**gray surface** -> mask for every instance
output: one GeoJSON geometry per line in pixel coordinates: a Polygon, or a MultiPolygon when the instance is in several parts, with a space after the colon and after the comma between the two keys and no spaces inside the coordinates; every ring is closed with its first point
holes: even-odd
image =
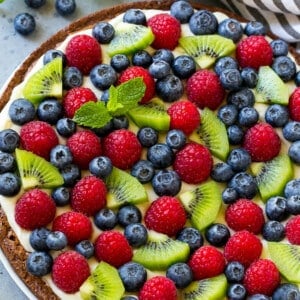
{"type": "MultiPolygon", "coordinates": [[[[7,0],[0,5],[0,87],[4,84],[10,75],[23,60],[37,47],[44,41],[59,29],[64,27],[71,21],[96,10],[118,4],[127,1],[117,0],[112,1],[106,0],[90,0],[84,1],[77,0],[77,8],[76,13],[69,17],[61,17],[55,12],[54,5],[54,0],[48,0],[46,5],[38,10],[27,8],[23,0],[7,0]],[[37,27],[35,32],[31,35],[27,37],[23,37],[15,32],[13,25],[13,19],[18,13],[26,11],[34,15],[37,22],[37,27]]],[[[0,300],[15,299],[27,299],[20,289],[16,285],[9,275],[0,260],[0,300]]],[[[217,5],[219,0],[199,0],[200,3],[204,3],[210,5],[217,5]]]]}

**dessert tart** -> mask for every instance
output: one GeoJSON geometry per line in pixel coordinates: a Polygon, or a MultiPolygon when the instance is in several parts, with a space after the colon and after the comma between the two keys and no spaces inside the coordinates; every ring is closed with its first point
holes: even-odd
{"type": "Polygon", "coordinates": [[[299,297],[300,273],[300,141],[300,96],[298,66],[286,43],[268,35],[260,22],[248,22],[226,11],[184,1],[145,1],[120,5],[94,13],[73,23],[53,36],[32,53],[14,73],[2,91],[0,105],[0,195],[0,246],[14,270],[38,299],[205,299],[285,299],[288,294],[299,297]]]}

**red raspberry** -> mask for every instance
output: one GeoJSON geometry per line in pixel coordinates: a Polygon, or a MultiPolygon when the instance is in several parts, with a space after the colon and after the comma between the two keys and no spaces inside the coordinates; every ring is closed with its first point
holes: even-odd
{"type": "Polygon", "coordinates": [[[142,77],[144,83],[146,87],[145,93],[140,103],[146,103],[152,99],[154,97],[155,93],[155,82],[152,76],[150,75],[149,71],[139,66],[132,66],[124,70],[120,75],[119,80],[119,84],[138,77],[142,77]]]}
{"type": "Polygon", "coordinates": [[[117,231],[113,230],[108,230],[110,231],[105,231],[101,233],[98,237],[95,242],[95,254],[96,258],[100,261],[102,260],[108,263],[117,268],[126,263],[127,262],[131,261],[133,254],[132,248],[130,246],[127,240],[123,234],[117,231]]]}
{"type": "Polygon", "coordinates": [[[248,267],[251,263],[259,258],[261,254],[262,250],[262,244],[259,238],[252,233],[246,230],[237,232],[230,237],[225,246],[224,251],[224,256],[228,262],[234,261],[238,261],[246,267],[248,267]]]}
{"type": "Polygon", "coordinates": [[[92,225],[90,219],[82,213],[72,211],[68,211],[56,217],[53,222],[52,227],[52,231],[60,231],[64,233],[67,237],[68,243],[70,245],[74,245],[83,240],[89,239],[92,233],[92,225]]]}
{"type": "Polygon", "coordinates": [[[266,123],[259,123],[248,129],[245,135],[244,140],[243,146],[249,153],[251,157],[252,161],[259,162],[264,162],[270,160],[274,158],[278,155],[280,151],[281,145],[280,137],[272,126],[266,123]]]}
{"type": "Polygon", "coordinates": [[[183,149],[177,152],[173,166],[174,170],[177,172],[181,179],[187,183],[192,184],[198,184],[206,180],[209,176],[212,168],[213,162],[212,156],[208,149],[204,146],[193,142],[186,144],[183,149]]]}
{"type": "Polygon", "coordinates": [[[176,234],[180,230],[183,228],[186,222],[186,214],[184,209],[182,205],[177,198],[169,196],[162,196],[152,202],[145,215],[145,223],[148,228],[156,231],[162,233],[172,236],[176,234]]]}
{"type": "Polygon", "coordinates": [[[291,119],[295,121],[300,121],[300,87],[296,88],[295,89],[289,99],[289,107],[288,105],[289,110],[289,114],[291,119]]]}
{"type": "Polygon", "coordinates": [[[78,165],[81,169],[88,169],[89,163],[92,159],[102,154],[102,148],[101,144],[100,139],[95,133],[89,130],[83,130],[75,133],[67,140],[67,146],[69,147],[72,154],[74,163],[78,165]]]}
{"type": "Polygon", "coordinates": [[[196,104],[199,108],[203,109],[205,107],[215,110],[220,105],[223,100],[225,95],[225,91],[220,82],[219,78],[213,71],[205,70],[199,70],[190,77],[187,81],[186,90],[188,99],[196,104]]]}
{"type": "Polygon", "coordinates": [[[175,18],[170,15],[165,13],[161,13],[149,18],[147,24],[151,29],[155,37],[155,38],[151,46],[156,49],[167,48],[165,49],[173,50],[177,45],[179,39],[181,35],[181,29],[180,22],[175,18]]]}
{"type": "Polygon", "coordinates": [[[108,156],[112,160],[113,165],[121,169],[128,169],[132,167],[134,163],[135,163],[141,158],[142,147],[138,139],[134,133],[126,129],[120,129],[112,132],[107,136],[104,139],[103,145],[103,149],[104,155],[108,156]]]}
{"type": "Polygon", "coordinates": [[[91,101],[96,102],[97,98],[93,91],[91,89],[83,87],[75,87],[68,91],[65,95],[63,99],[63,109],[64,107],[65,115],[69,118],[73,118],[75,114],[75,113],[81,106],[87,102],[91,101]]]}
{"type": "Polygon", "coordinates": [[[15,207],[15,220],[20,227],[27,230],[33,230],[37,228],[45,226],[51,222],[55,218],[56,208],[54,201],[48,194],[41,190],[37,189],[33,189],[24,193],[19,199],[15,207]]]}
{"type": "Polygon", "coordinates": [[[102,53],[100,44],[98,43],[96,39],[90,36],[83,34],[79,35],[75,35],[68,43],[66,47],[66,54],[68,65],[71,66],[77,67],[84,75],[88,75],[93,67],[101,63],[102,59],[102,53]]]}
{"type": "Polygon", "coordinates": [[[288,240],[291,244],[300,245],[300,215],[298,215],[293,217],[287,222],[285,229],[286,235],[286,236],[288,240]]]}
{"type": "Polygon", "coordinates": [[[258,294],[263,294],[268,296],[272,295],[274,291],[280,283],[280,275],[278,270],[275,264],[271,260],[267,259],[259,259],[252,263],[246,271],[243,283],[249,295],[258,294]]]}
{"type": "Polygon", "coordinates": [[[260,66],[268,66],[272,64],[273,56],[273,52],[271,47],[268,41],[262,36],[254,36],[254,35],[246,38],[239,43],[236,49],[236,57],[241,68],[250,67],[258,70],[260,66]]]}
{"type": "Polygon", "coordinates": [[[69,250],[60,254],[55,258],[52,269],[52,279],[56,286],[66,293],[76,293],[85,280],[90,276],[90,270],[89,265],[86,259],[82,255],[75,251],[69,250]]]}
{"type": "Polygon", "coordinates": [[[226,210],[225,215],[225,219],[227,223],[230,228],[236,231],[247,230],[255,234],[259,234],[261,231],[264,224],[264,218],[263,211],[260,206],[250,200],[246,199],[239,199],[238,201],[229,206],[226,210]]]}
{"type": "Polygon", "coordinates": [[[100,179],[94,176],[86,176],[77,182],[71,192],[71,206],[74,211],[80,212],[89,216],[91,216],[101,209],[106,205],[106,197],[107,191],[105,183],[100,179]]]}
{"type": "Polygon", "coordinates": [[[170,116],[170,129],[179,129],[183,131],[186,135],[190,135],[200,124],[200,114],[196,106],[196,105],[189,101],[180,101],[171,105],[167,111],[170,116]]]}
{"type": "Polygon", "coordinates": [[[155,276],[146,281],[139,293],[139,299],[142,300],[176,300],[177,298],[177,291],[174,282],[166,277],[162,276],[155,276]]]}
{"type": "Polygon", "coordinates": [[[188,263],[192,270],[194,280],[200,280],[206,278],[210,278],[218,275],[222,273],[225,267],[225,259],[222,253],[214,247],[207,245],[208,246],[203,246],[197,249],[193,254],[190,259],[188,263]]]}
{"type": "Polygon", "coordinates": [[[59,143],[58,138],[53,128],[48,123],[41,121],[31,121],[21,127],[20,134],[20,143],[22,148],[26,150],[30,151],[48,160],[50,153],[51,149],[59,143]]]}

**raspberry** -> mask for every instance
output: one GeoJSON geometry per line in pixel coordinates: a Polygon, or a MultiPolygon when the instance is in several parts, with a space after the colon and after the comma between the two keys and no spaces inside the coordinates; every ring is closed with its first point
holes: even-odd
{"type": "Polygon", "coordinates": [[[205,70],[199,70],[190,77],[187,81],[186,90],[188,99],[196,104],[199,108],[203,109],[205,107],[215,110],[222,102],[225,95],[225,91],[221,84],[219,79],[217,75],[213,71],[205,70]]]}
{"type": "Polygon", "coordinates": [[[108,230],[110,231],[105,231],[101,233],[98,237],[95,242],[95,254],[96,258],[100,261],[102,260],[108,263],[117,268],[124,264],[132,259],[133,253],[132,249],[129,244],[127,240],[123,234],[117,231],[113,230],[108,230]]]}
{"type": "Polygon", "coordinates": [[[167,111],[170,116],[170,129],[179,129],[183,131],[186,135],[190,135],[200,124],[200,114],[197,108],[192,102],[188,101],[180,101],[171,105],[167,111]]]}
{"type": "Polygon", "coordinates": [[[27,230],[33,230],[37,228],[43,227],[50,223],[54,219],[56,211],[56,207],[54,202],[50,196],[42,190],[34,189],[24,193],[22,196],[21,196],[16,204],[15,209],[15,220],[20,227],[27,230]]]}
{"type": "Polygon", "coordinates": [[[243,230],[236,233],[230,237],[225,246],[224,251],[224,256],[228,262],[234,261],[238,261],[246,267],[248,267],[251,263],[259,258],[261,254],[262,250],[262,246],[261,242],[258,237],[257,237],[252,233],[246,230],[243,230]]]}
{"type": "Polygon", "coordinates": [[[209,151],[205,146],[192,142],[185,145],[183,149],[177,152],[173,166],[174,170],[177,172],[181,179],[187,183],[192,184],[197,184],[202,182],[206,180],[209,176],[212,168],[213,162],[212,157],[209,151]]]}
{"type": "Polygon", "coordinates": [[[91,89],[83,87],[75,87],[68,91],[65,95],[63,99],[63,109],[64,107],[65,115],[69,118],[73,118],[75,114],[75,113],[81,106],[87,102],[91,101],[96,102],[97,98],[93,91],[91,89]]]}
{"type": "Polygon", "coordinates": [[[279,137],[274,128],[270,125],[266,123],[259,123],[248,129],[245,135],[244,140],[243,146],[249,153],[251,157],[252,161],[259,162],[264,162],[272,159],[278,155],[280,151],[281,145],[280,137],[279,137]]]}
{"type": "Polygon", "coordinates": [[[300,245],[300,215],[298,215],[293,217],[287,222],[285,229],[286,235],[286,236],[288,240],[291,244],[300,245]]]}
{"type": "Polygon", "coordinates": [[[176,234],[180,230],[183,228],[186,222],[186,214],[184,209],[182,205],[177,198],[169,196],[162,196],[152,202],[145,215],[145,223],[148,228],[156,231],[162,233],[172,236],[176,234]]]}
{"type": "Polygon", "coordinates": [[[147,24],[151,29],[155,37],[155,38],[151,46],[156,49],[160,49],[164,48],[166,49],[173,50],[177,45],[179,39],[181,35],[181,29],[180,22],[175,18],[170,15],[165,13],[161,13],[149,18],[147,24]]]}
{"type": "Polygon", "coordinates": [[[155,276],[146,281],[141,290],[140,289],[139,298],[141,300],[176,300],[177,298],[177,294],[176,287],[173,281],[163,276],[155,276]]]}
{"type": "Polygon", "coordinates": [[[57,256],[54,261],[52,269],[52,279],[56,286],[66,293],[76,293],[85,280],[89,277],[90,273],[90,269],[87,261],[82,255],[75,251],[70,250],[62,253],[57,256]]]}
{"type": "Polygon", "coordinates": [[[41,121],[31,121],[21,127],[20,136],[20,143],[22,148],[26,150],[30,151],[48,160],[50,153],[51,149],[57,145],[59,141],[57,136],[54,130],[48,123],[41,121]]]}
{"type": "Polygon", "coordinates": [[[75,133],[67,140],[67,146],[69,147],[72,154],[74,163],[78,165],[81,169],[88,169],[89,163],[92,159],[102,154],[102,148],[101,143],[99,138],[96,134],[89,130],[83,130],[75,133]]]}
{"type": "Polygon", "coordinates": [[[134,163],[135,163],[141,158],[142,147],[138,139],[134,133],[126,129],[120,129],[114,131],[104,138],[103,149],[104,155],[108,156],[112,160],[113,165],[121,169],[128,169],[132,167],[134,163]]]}
{"type": "Polygon", "coordinates": [[[273,52],[271,47],[267,40],[262,36],[255,36],[253,35],[241,41],[238,45],[236,49],[236,57],[241,68],[250,67],[258,70],[260,66],[268,66],[272,64],[273,56],[273,52]]]}
{"type": "Polygon", "coordinates": [[[239,199],[238,201],[229,206],[226,210],[225,215],[225,219],[227,223],[230,228],[236,231],[247,230],[255,234],[259,234],[261,231],[264,224],[264,219],[263,210],[255,203],[247,199],[239,199]]]}
{"type": "Polygon", "coordinates": [[[107,191],[105,183],[100,179],[94,176],[86,176],[76,183],[71,193],[71,206],[74,211],[80,212],[89,216],[93,215],[105,206],[106,202],[106,197],[107,191]]]}
{"type": "Polygon", "coordinates": [[[60,231],[64,233],[67,237],[68,243],[70,245],[74,245],[83,240],[89,239],[92,233],[92,225],[90,219],[82,213],[72,211],[68,211],[56,217],[53,222],[52,227],[52,231],[60,231]]]}
{"type": "Polygon", "coordinates": [[[300,121],[300,87],[294,90],[289,99],[289,107],[288,105],[289,110],[289,114],[291,119],[295,121],[300,121]]]}
{"type": "Polygon", "coordinates": [[[279,284],[280,282],[280,275],[278,270],[275,264],[271,260],[267,259],[259,259],[252,263],[246,271],[243,283],[249,295],[258,294],[263,294],[269,296],[271,296],[279,284]]]}
{"type": "Polygon", "coordinates": [[[72,38],[68,43],[66,47],[66,55],[67,61],[69,66],[77,67],[84,75],[88,75],[93,67],[101,63],[102,59],[101,47],[95,38],[87,35],[81,34],[82,35],[77,35],[72,38]]]}
{"type": "Polygon", "coordinates": [[[123,83],[131,79],[137,78],[138,77],[142,77],[144,83],[146,87],[145,93],[143,97],[140,102],[141,103],[146,103],[152,99],[154,97],[155,93],[155,82],[153,78],[150,74],[149,71],[139,66],[132,66],[123,71],[120,75],[119,79],[119,83],[123,83]]]}
{"type": "Polygon", "coordinates": [[[222,273],[225,267],[225,259],[222,253],[214,247],[209,245],[207,246],[203,246],[196,250],[190,259],[188,263],[192,270],[194,280],[199,280],[216,276],[222,273]]]}

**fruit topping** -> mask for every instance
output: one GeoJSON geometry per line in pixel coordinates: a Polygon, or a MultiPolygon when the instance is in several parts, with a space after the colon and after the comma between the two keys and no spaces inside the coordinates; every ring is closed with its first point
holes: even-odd
{"type": "Polygon", "coordinates": [[[300,245],[300,215],[296,215],[298,216],[294,216],[290,219],[288,221],[286,224],[285,228],[286,236],[287,238],[290,243],[296,245],[300,245]]]}

